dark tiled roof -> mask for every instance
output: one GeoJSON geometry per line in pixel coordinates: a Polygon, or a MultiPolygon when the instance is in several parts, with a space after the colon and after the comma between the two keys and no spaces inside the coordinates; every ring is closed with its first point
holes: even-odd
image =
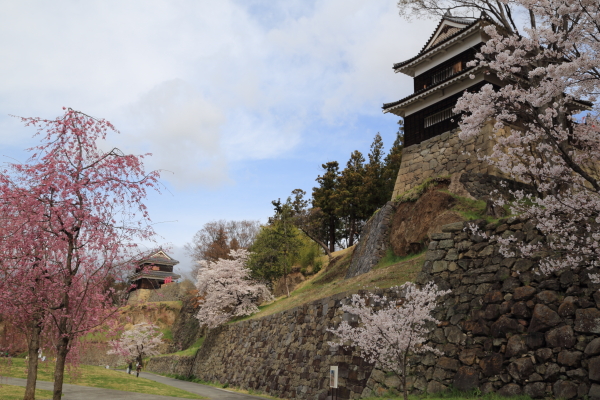
{"type": "Polygon", "coordinates": [[[147,264],[166,265],[175,265],[179,263],[179,261],[172,259],[171,260],[160,257],[154,257],[150,258],[147,258],[140,261],[140,264],[147,264]]]}
{"type": "Polygon", "coordinates": [[[451,76],[442,81],[430,86],[415,92],[408,96],[397,101],[389,103],[384,103],[381,109],[385,110],[389,108],[394,107],[412,98],[424,93],[437,87],[449,81],[462,77],[466,74],[473,71],[474,67],[468,67],[461,72],[451,76]]]}
{"type": "Polygon", "coordinates": [[[453,38],[468,30],[480,22],[484,20],[488,21],[489,19],[484,16],[471,22],[463,28],[456,31],[446,37],[440,41],[436,41],[435,45],[431,47],[426,50],[425,49],[430,42],[442,23],[444,19],[448,19],[448,17],[444,17],[440,22],[440,23],[431,36],[427,43],[419,53],[415,56],[407,60],[393,65],[393,69],[395,70],[410,63],[418,58],[431,51],[435,49],[444,43],[453,38]]]}
{"type": "Polygon", "coordinates": [[[148,253],[147,254],[146,258],[143,258],[138,261],[138,264],[147,264],[168,265],[175,265],[180,262],[176,260],[167,255],[165,251],[161,249],[159,249],[148,253]],[[154,257],[162,252],[167,257],[160,257],[162,256],[154,257]]]}
{"type": "Polygon", "coordinates": [[[173,281],[178,279],[182,276],[171,272],[160,271],[156,271],[150,270],[132,275],[129,279],[130,281],[134,281],[141,278],[154,279],[163,280],[168,277],[172,277],[173,281]]]}

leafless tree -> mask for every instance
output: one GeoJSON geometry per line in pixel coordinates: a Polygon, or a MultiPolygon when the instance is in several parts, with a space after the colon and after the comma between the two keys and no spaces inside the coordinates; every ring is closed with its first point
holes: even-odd
{"type": "MultiPolygon", "coordinates": [[[[207,222],[194,236],[191,242],[185,245],[185,250],[196,262],[205,261],[215,262],[221,259],[230,259],[229,254],[231,250],[248,249],[252,244],[260,228],[260,222],[251,220],[232,221],[220,220],[207,222]]],[[[196,266],[192,272],[192,276],[196,277],[198,266],[196,266]]]]}

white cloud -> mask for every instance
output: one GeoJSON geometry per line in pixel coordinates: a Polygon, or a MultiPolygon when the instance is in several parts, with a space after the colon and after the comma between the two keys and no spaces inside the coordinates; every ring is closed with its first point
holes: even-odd
{"type": "MultiPolygon", "coordinates": [[[[335,0],[312,2],[230,1],[104,0],[43,2],[22,0],[17,2],[0,1],[0,53],[6,56],[0,64],[0,114],[53,117],[64,105],[113,121],[123,133],[120,139],[129,152],[153,152],[151,167],[174,171],[173,177],[164,176],[178,186],[195,185],[217,186],[231,181],[228,175],[229,163],[249,160],[284,157],[315,135],[310,129],[320,124],[319,136],[330,126],[350,126],[362,115],[377,115],[383,102],[394,101],[409,93],[411,82],[393,74],[391,64],[413,56],[427,38],[434,23],[430,21],[408,24],[398,17],[394,1],[335,0]]],[[[14,141],[14,134],[0,133],[1,142],[14,141]]]]}
{"type": "Polygon", "coordinates": [[[130,124],[139,128],[131,130],[138,134],[123,136],[127,148],[133,148],[139,143],[154,155],[148,161],[151,169],[160,169],[173,172],[173,177],[166,173],[164,177],[179,186],[190,184],[202,184],[214,187],[230,181],[227,175],[226,160],[221,145],[221,127],[225,120],[223,112],[183,80],[171,80],[158,85],[144,95],[135,103],[131,105],[125,117],[132,117],[130,124]]]}

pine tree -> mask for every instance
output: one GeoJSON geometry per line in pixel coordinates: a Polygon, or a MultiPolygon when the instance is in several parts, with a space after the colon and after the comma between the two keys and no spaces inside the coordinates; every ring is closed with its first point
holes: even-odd
{"type": "Polygon", "coordinates": [[[386,201],[390,200],[392,197],[395,184],[401,164],[404,138],[404,124],[402,118],[398,122],[398,129],[396,137],[392,147],[384,160],[383,183],[383,198],[386,201]]]}
{"type": "Polygon", "coordinates": [[[319,208],[326,217],[326,224],[324,227],[327,233],[325,240],[328,244],[331,252],[335,251],[336,237],[336,229],[338,222],[336,211],[337,206],[336,201],[336,193],[338,189],[339,175],[339,163],[335,160],[322,165],[324,172],[322,176],[318,176],[316,180],[320,186],[313,188],[313,207],[319,208]]]}
{"type": "Polygon", "coordinates": [[[367,205],[367,218],[389,200],[385,196],[383,176],[384,171],[383,156],[383,142],[379,132],[375,137],[371,145],[369,155],[369,162],[365,167],[365,180],[364,185],[367,192],[367,197],[366,201],[367,205]]]}
{"type": "Polygon", "coordinates": [[[337,192],[334,196],[336,200],[336,213],[340,219],[344,219],[347,223],[345,227],[346,235],[346,242],[348,246],[353,246],[355,237],[359,234],[358,224],[365,219],[365,214],[368,209],[368,201],[369,197],[365,187],[365,175],[364,156],[358,151],[354,151],[351,155],[346,167],[340,175],[337,192]]]}

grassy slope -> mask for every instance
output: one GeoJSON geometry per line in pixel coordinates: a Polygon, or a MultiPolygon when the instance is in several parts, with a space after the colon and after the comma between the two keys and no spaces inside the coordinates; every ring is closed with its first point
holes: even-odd
{"type": "Polygon", "coordinates": [[[184,350],[173,353],[167,354],[163,354],[155,356],[153,358],[169,356],[195,356],[198,350],[202,345],[204,341],[205,337],[201,337],[197,339],[195,343],[190,346],[190,347],[184,350]]]}
{"type": "MultiPolygon", "coordinates": [[[[122,372],[107,369],[100,367],[81,365],[75,374],[65,373],[65,383],[93,387],[110,389],[148,394],[152,394],[182,398],[195,399],[201,399],[202,397],[192,393],[163,384],[142,378],[136,378],[135,375],[129,375],[122,372]]],[[[2,375],[7,377],[26,378],[26,368],[24,359],[13,358],[10,367],[4,364],[1,367],[2,375]]],[[[49,362],[40,363],[40,367],[38,371],[38,380],[45,381],[53,381],[53,365],[49,362]]],[[[0,363],[6,363],[6,359],[0,359],[0,363]]]]}
{"type": "MultiPolygon", "coordinates": [[[[24,387],[9,385],[2,384],[0,386],[1,400],[19,400],[23,399],[25,393],[25,389],[24,387]]],[[[35,394],[36,399],[52,399],[52,392],[48,390],[44,390],[36,389],[35,394]]]]}
{"type": "Polygon", "coordinates": [[[313,277],[304,282],[292,292],[290,297],[283,296],[268,305],[262,306],[260,312],[245,319],[253,319],[277,313],[320,299],[340,293],[354,293],[360,289],[377,287],[384,288],[403,284],[407,281],[412,281],[420,270],[424,261],[424,254],[401,259],[392,263],[380,263],[376,268],[369,272],[350,279],[344,279],[348,267],[351,259],[353,247],[333,253],[333,257],[343,256],[340,260],[330,267],[326,267],[313,277]]]}

